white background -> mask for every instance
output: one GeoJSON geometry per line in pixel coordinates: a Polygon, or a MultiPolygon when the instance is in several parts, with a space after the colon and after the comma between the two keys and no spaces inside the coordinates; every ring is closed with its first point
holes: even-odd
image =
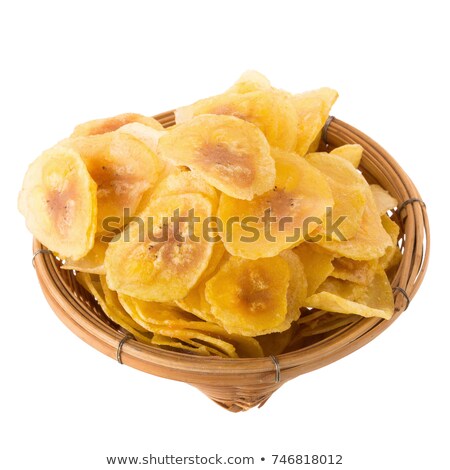
{"type": "Polygon", "coordinates": [[[7,469],[106,469],[106,455],[215,454],[266,457],[265,468],[271,468],[270,455],[306,453],[343,454],[344,469],[449,469],[449,339],[448,276],[449,262],[448,181],[449,87],[448,59],[449,31],[443,2],[255,1],[115,1],[3,2],[0,13],[1,81],[1,198],[3,202],[1,274],[1,467],[7,469]],[[236,415],[226,412],[190,386],[153,377],[118,364],[82,342],[61,324],[44,300],[31,264],[31,238],[16,207],[16,200],[27,165],[46,148],[68,135],[75,124],[94,118],[126,112],[154,114],[227,89],[245,69],[256,69],[267,75],[274,85],[295,92],[328,85],[341,93],[333,114],[363,130],[390,151],[415,182],[428,205],[434,249],[427,277],[408,311],[375,341],[345,359],[284,385],[263,408],[236,415]]]}

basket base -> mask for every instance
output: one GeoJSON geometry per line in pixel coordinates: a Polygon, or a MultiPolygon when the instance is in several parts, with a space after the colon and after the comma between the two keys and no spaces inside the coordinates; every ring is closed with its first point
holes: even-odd
{"type": "Polygon", "coordinates": [[[262,407],[276,390],[280,388],[281,384],[273,385],[267,388],[267,386],[260,390],[254,390],[254,388],[234,387],[226,387],[221,386],[213,387],[208,387],[191,384],[198,389],[216,403],[228,411],[236,413],[248,410],[255,407],[262,407]]]}

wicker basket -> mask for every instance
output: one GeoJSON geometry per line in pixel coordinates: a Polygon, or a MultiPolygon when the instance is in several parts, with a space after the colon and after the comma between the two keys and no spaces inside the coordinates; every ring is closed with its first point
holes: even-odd
{"type": "MultiPolygon", "coordinates": [[[[124,364],[154,375],[188,383],[200,389],[210,398],[230,411],[237,412],[265,403],[272,393],[286,382],[300,375],[327,365],[345,356],[371,341],[392,323],[407,307],[420,285],[427,267],[429,252],[429,227],[425,207],[413,183],[392,157],[376,143],[358,130],[335,118],[330,118],[324,128],[322,136],[322,146],[329,149],[348,143],[357,143],[363,146],[364,152],[360,168],[370,183],[376,183],[389,191],[400,203],[394,217],[400,222],[401,230],[399,243],[403,253],[403,259],[392,281],[395,298],[395,314],[390,321],[374,318],[362,318],[344,327],[327,337],[300,349],[274,357],[251,359],[227,359],[212,357],[199,357],[149,346],[137,342],[106,317],[92,297],[77,283],[73,272],[60,269],[60,262],[35,239],[33,244],[35,269],[42,289],[49,304],[64,324],[83,340],[100,351],[124,364]]],[[[155,116],[166,128],[174,124],[174,112],[169,112],[155,116]]]]}

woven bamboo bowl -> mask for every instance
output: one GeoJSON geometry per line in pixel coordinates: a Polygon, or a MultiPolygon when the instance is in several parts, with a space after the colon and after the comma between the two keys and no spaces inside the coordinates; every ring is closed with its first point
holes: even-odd
{"type": "MultiPolygon", "coordinates": [[[[142,344],[136,341],[106,317],[91,295],[78,284],[72,271],[60,269],[60,262],[35,239],[33,245],[33,262],[43,292],[49,304],[63,323],[84,341],[108,356],[122,363],[150,374],[188,383],[198,388],[214,401],[230,411],[239,412],[265,403],[275,390],[288,381],[300,375],[325,366],[349,354],[363,346],[380,334],[406,309],[416,293],[423,279],[427,266],[429,254],[429,226],[425,207],[415,186],[399,165],[382,147],[358,130],[335,118],[330,118],[323,129],[321,145],[328,150],[347,143],[357,143],[363,146],[364,152],[360,168],[369,182],[378,184],[387,190],[399,201],[399,206],[393,216],[401,226],[399,245],[403,253],[403,259],[392,281],[395,300],[395,313],[390,321],[377,318],[361,318],[313,344],[279,356],[253,359],[228,359],[212,357],[201,357],[162,349],[142,344]]],[[[173,111],[154,116],[167,128],[174,124],[173,111]]]]}

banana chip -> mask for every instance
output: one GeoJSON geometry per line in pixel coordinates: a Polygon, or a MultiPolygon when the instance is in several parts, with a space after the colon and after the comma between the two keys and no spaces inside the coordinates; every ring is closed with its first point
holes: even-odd
{"type": "Polygon", "coordinates": [[[278,257],[249,260],[237,257],[230,257],[220,268],[216,275],[206,282],[205,296],[207,301],[211,304],[211,311],[218,323],[222,325],[228,332],[249,336],[256,336],[286,329],[285,321],[288,311],[288,290],[291,273],[290,267],[287,261],[278,255],[278,257]]]}
{"type": "Polygon", "coordinates": [[[158,334],[154,334],[151,341],[152,345],[161,346],[166,349],[191,353],[196,355],[205,356],[217,355],[219,356],[226,357],[226,355],[203,345],[195,345],[192,343],[187,343],[162,335],[158,334]]]}
{"type": "Polygon", "coordinates": [[[256,87],[254,79],[250,85],[247,80],[247,84],[242,87],[238,85],[239,93],[226,93],[199,101],[189,106],[177,109],[175,113],[177,125],[191,120],[196,116],[207,114],[234,116],[253,124],[263,132],[271,146],[291,151],[296,148],[298,120],[296,110],[291,98],[288,94],[274,89],[265,89],[242,93],[242,88],[256,87]]]}
{"type": "Polygon", "coordinates": [[[258,72],[253,70],[245,72],[233,86],[226,91],[229,93],[236,93],[243,94],[252,92],[257,91],[266,91],[272,89],[271,85],[269,81],[265,76],[258,72]]]}
{"type": "Polygon", "coordinates": [[[343,257],[335,258],[332,262],[333,266],[333,270],[330,275],[335,278],[349,281],[367,286],[372,282],[379,265],[378,260],[359,261],[343,257]]]}
{"type": "Polygon", "coordinates": [[[381,215],[381,222],[384,228],[391,238],[392,242],[392,246],[388,247],[385,253],[379,260],[379,265],[385,270],[389,270],[398,266],[402,258],[402,254],[398,246],[398,240],[400,229],[398,225],[385,214],[381,215]]]}
{"type": "Polygon", "coordinates": [[[96,238],[92,249],[83,257],[78,260],[74,260],[70,258],[66,258],[64,264],[60,266],[63,269],[80,271],[82,272],[101,275],[105,275],[106,271],[104,265],[104,261],[106,250],[108,246],[108,241],[102,241],[102,236],[96,238]]]}
{"type": "Polygon", "coordinates": [[[347,314],[356,314],[366,317],[378,317],[389,320],[392,316],[394,311],[394,304],[391,286],[388,278],[385,272],[380,268],[375,273],[371,283],[367,286],[332,278],[327,279],[319,288],[317,292],[306,299],[305,306],[332,312],[347,314]]]}
{"type": "Polygon", "coordinates": [[[346,160],[338,156],[326,153],[313,153],[306,156],[308,162],[320,171],[326,177],[331,189],[334,201],[334,205],[332,213],[333,220],[338,220],[342,217],[342,221],[338,228],[339,232],[335,233],[326,226],[322,236],[326,237],[327,240],[348,240],[355,236],[360,226],[365,206],[367,189],[367,183],[362,175],[346,160]]]}
{"type": "Polygon", "coordinates": [[[193,314],[206,321],[214,322],[215,319],[211,312],[211,305],[206,301],[205,294],[205,287],[207,280],[213,276],[217,270],[221,261],[225,254],[225,249],[222,242],[219,241],[214,243],[210,260],[208,266],[202,274],[196,286],[192,289],[190,291],[187,296],[182,299],[175,301],[176,305],[182,309],[193,314]]]}
{"type": "Polygon", "coordinates": [[[328,117],[331,108],[339,96],[336,91],[329,88],[320,88],[320,89],[307,92],[300,94],[294,95],[292,99],[297,114],[298,124],[296,151],[300,156],[304,156],[309,151],[311,146],[318,137],[328,117]]]}
{"type": "Polygon", "coordinates": [[[398,201],[393,197],[389,193],[389,192],[385,190],[380,186],[376,184],[371,184],[370,187],[373,196],[380,216],[384,215],[387,211],[392,210],[398,205],[398,201]]]}
{"type": "Polygon", "coordinates": [[[201,174],[195,171],[191,171],[188,169],[183,167],[175,169],[157,185],[152,194],[152,198],[165,197],[163,196],[186,194],[193,193],[202,195],[209,199],[212,203],[216,204],[218,197],[218,191],[204,179],[201,174]]]}
{"type": "Polygon", "coordinates": [[[224,225],[224,232],[223,241],[228,252],[233,255],[251,259],[274,256],[287,248],[300,244],[324,219],[327,207],[333,207],[332,194],[328,183],[323,175],[304,159],[300,158],[294,154],[272,149],[276,164],[276,178],[275,185],[267,192],[248,201],[239,200],[222,193],[219,204],[218,215],[224,225]]]}
{"type": "Polygon", "coordinates": [[[197,172],[211,185],[231,196],[241,199],[251,199],[256,194],[260,194],[272,187],[275,179],[275,164],[270,154],[269,146],[265,137],[257,127],[247,122],[232,116],[203,115],[195,118],[175,128],[160,138],[158,145],[158,153],[162,159],[177,165],[184,165],[197,172]]]}
{"type": "Polygon", "coordinates": [[[362,158],[363,152],[363,148],[358,144],[348,144],[341,146],[334,149],[329,153],[339,156],[345,159],[351,163],[354,168],[358,168],[360,164],[362,158]]]}
{"type": "Polygon", "coordinates": [[[91,176],[97,184],[97,200],[98,204],[97,229],[98,233],[112,233],[122,227],[125,222],[125,210],[130,216],[134,215],[144,193],[157,182],[162,168],[157,156],[142,143],[130,135],[123,133],[112,132],[104,134],[82,137],[68,138],[60,144],[79,152],[88,169],[91,176]]]}
{"type": "Polygon", "coordinates": [[[322,240],[317,243],[322,247],[332,253],[337,257],[344,257],[356,260],[369,260],[378,258],[384,255],[388,247],[392,247],[393,243],[391,238],[382,225],[374,199],[369,189],[366,193],[366,203],[360,225],[354,237],[345,241],[327,241],[322,240]]]}
{"type": "Polygon", "coordinates": [[[133,113],[127,113],[107,118],[92,120],[76,126],[70,137],[78,137],[102,134],[114,131],[125,125],[132,123],[140,123],[155,129],[160,130],[164,129],[160,123],[152,117],[148,117],[133,113]]]}
{"type": "Polygon", "coordinates": [[[110,288],[124,294],[143,300],[161,302],[175,301],[184,298],[194,286],[208,265],[212,251],[212,243],[207,241],[202,235],[202,223],[205,218],[211,215],[212,205],[204,196],[197,194],[187,194],[176,196],[169,196],[152,200],[147,209],[146,216],[137,221],[132,221],[117,240],[111,242],[106,252],[105,263],[108,284],[110,288]],[[195,207],[195,216],[201,222],[192,224],[188,221],[182,221],[183,218],[189,219],[189,213],[195,207]]]}
{"type": "Polygon", "coordinates": [[[294,251],[299,257],[303,265],[307,282],[307,295],[311,296],[333,271],[334,267],[332,261],[335,256],[313,243],[304,242],[294,249],[294,251]]]}
{"type": "Polygon", "coordinates": [[[19,195],[18,206],[20,211],[25,217],[27,226],[36,238],[48,248],[62,257],[69,257],[74,260],[78,260],[86,255],[93,247],[97,223],[97,187],[79,154],[72,150],[57,146],[45,152],[31,164],[25,176],[22,189],[19,195]]]}
{"type": "Polygon", "coordinates": [[[87,291],[91,293],[98,302],[106,316],[112,320],[112,321],[132,334],[136,340],[146,344],[152,344],[152,335],[147,331],[131,319],[125,311],[118,300],[117,294],[109,289],[105,281],[104,276],[100,276],[99,280],[95,281],[91,274],[85,273],[77,273],[77,279],[87,291]]]}

